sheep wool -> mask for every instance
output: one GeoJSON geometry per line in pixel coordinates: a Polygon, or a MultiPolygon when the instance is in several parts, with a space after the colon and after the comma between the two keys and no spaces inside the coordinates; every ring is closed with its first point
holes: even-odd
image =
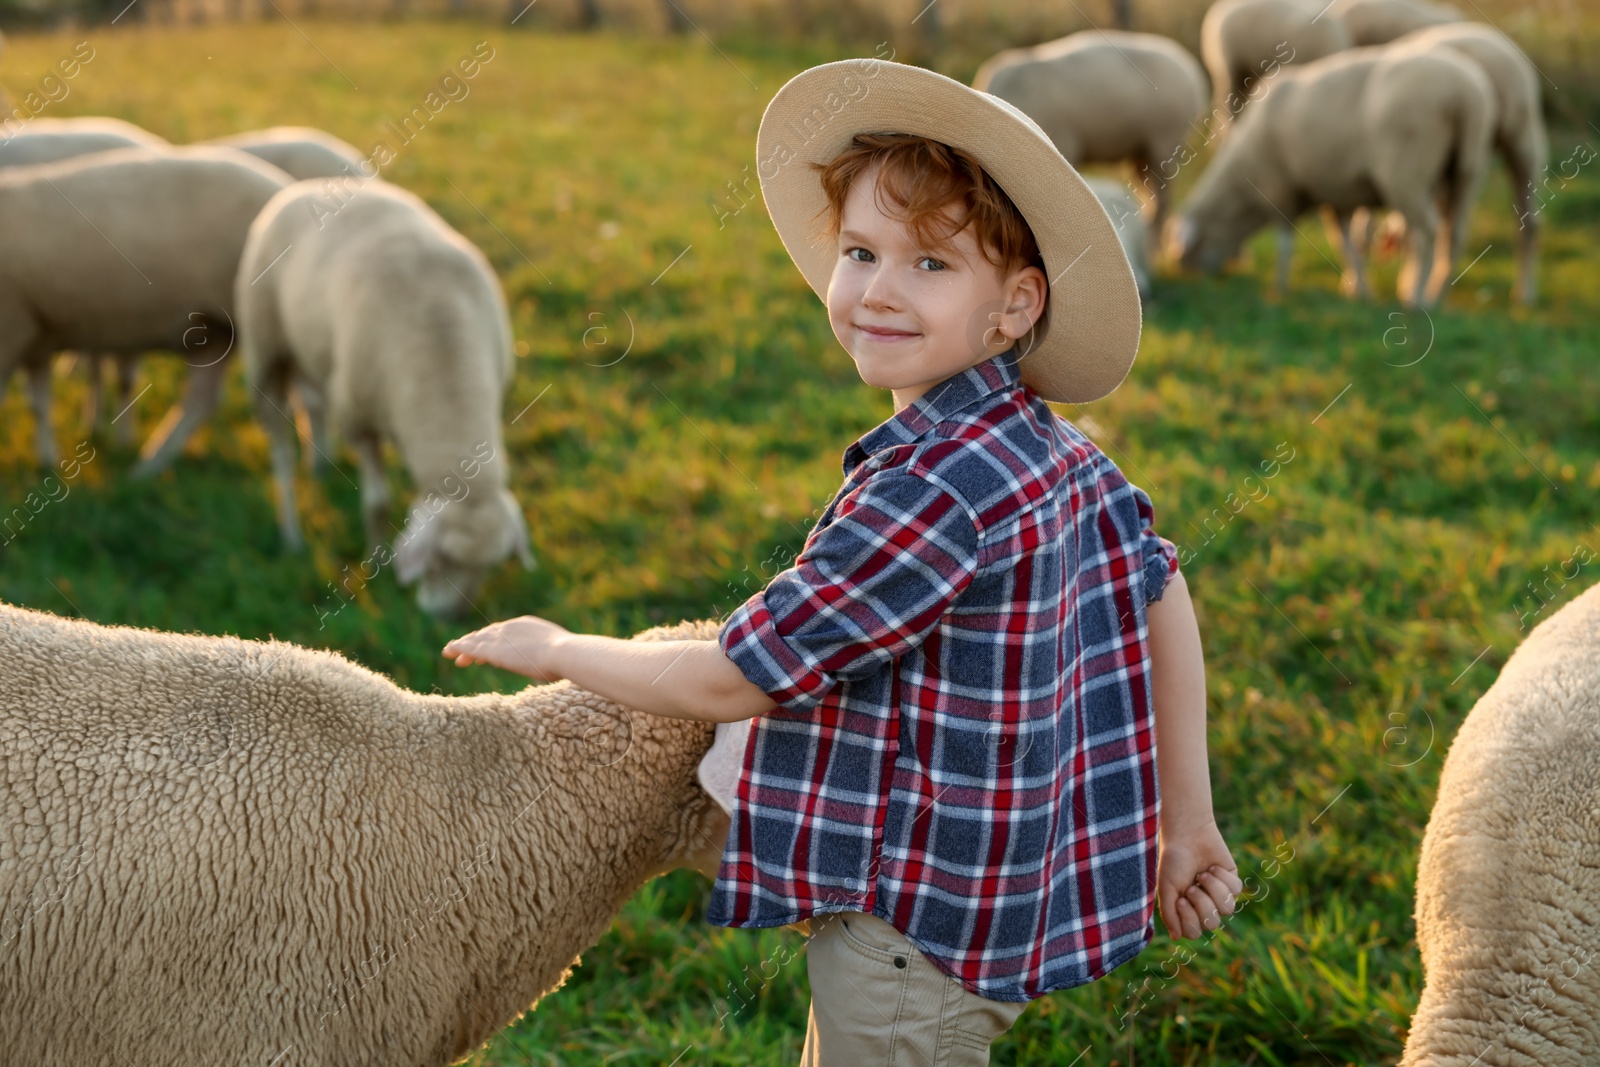
{"type": "Polygon", "coordinates": [[[1207,9],[1201,24],[1201,56],[1211,80],[1214,103],[1213,118],[1219,126],[1241,111],[1260,86],[1275,77],[1279,66],[1311,62],[1352,47],[1350,33],[1341,20],[1328,16],[1325,0],[1219,0],[1207,9]]]}
{"type": "Polygon", "coordinates": [[[279,126],[216,138],[202,143],[222,145],[250,153],[283,170],[297,180],[334,177],[364,177],[365,158],[354,146],[319,129],[299,126],[279,126]]]}
{"type": "Polygon", "coordinates": [[[1035,121],[1071,164],[1132,162],[1148,195],[1151,232],[1159,232],[1169,205],[1171,181],[1187,158],[1186,142],[1197,118],[1204,112],[1207,92],[1205,76],[1197,60],[1178,43],[1160,35],[1099,30],[1080,32],[1030,47],[1003,50],[986,61],[974,75],[973,87],[1008,101],[1035,121]]]}
{"type": "MultiPolygon", "coordinates": [[[[165,1067],[178,1063],[293,1067],[440,1067],[463,1057],[561,983],[634,892],[651,876],[682,864],[715,873],[729,819],[696,782],[697,765],[713,742],[713,724],[635,713],[563,682],[510,693],[452,697],[412,693],[334,653],[286,644],[105,626],[0,603],[0,1063],[32,1067],[165,1067]]],[[[713,638],[715,622],[649,629],[635,639],[713,638]]]]}
{"type": "Polygon", "coordinates": [[[1400,1063],[1402,1067],[1580,1067],[1600,1062],[1600,653],[1600,585],[1596,583],[1534,627],[1463,721],[1444,760],[1434,806],[1422,840],[1417,877],[1415,919],[1425,984],[1400,1063]]]}
{"type": "Polygon", "coordinates": [[[117,148],[139,146],[161,148],[169,145],[164,139],[129,122],[107,117],[76,117],[72,118],[36,118],[0,139],[0,169],[56,162],[87,154],[117,148]]]}
{"type": "Polygon", "coordinates": [[[1354,46],[1381,45],[1426,27],[1462,21],[1461,11],[1446,5],[1420,0],[1332,0],[1328,10],[1329,15],[1343,22],[1349,31],[1354,46]]]}

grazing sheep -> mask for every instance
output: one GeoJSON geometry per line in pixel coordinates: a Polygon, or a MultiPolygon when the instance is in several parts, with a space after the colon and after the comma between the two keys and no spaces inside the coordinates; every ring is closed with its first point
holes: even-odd
{"type": "MultiPolygon", "coordinates": [[[[1362,258],[1349,236],[1350,214],[1359,207],[1389,207],[1406,218],[1413,245],[1399,280],[1399,298],[1408,303],[1431,304],[1438,299],[1461,244],[1484,171],[1495,115],[1493,89],[1479,67],[1448,47],[1392,47],[1355,49],[1284,71],[1219,150],[1168,232],[1169,250],[1182,265],[1213,271],[1235,255],[1249,236],[1269,223],[1284,226],[1313,206],[1324,205],[1336,221],[1349,269],[1342,281],[1347,292],[1369,295],[1362,258]],[[1442,217],[1436,199],[1442,192],[1446,206],[1442,217]]],[[[1289,246],[1279,245],[1278,291],[1286,291],[1289,246]]]]}
{"type": "MultiPolygon", "coordinates": [[[[0,141],[0,169],[57,162],[115,148],[142,146],[160,148],[169,146],[167,140],[123,120],[106,117],[36,118],[0,141]]],[[[36,420],[48,424],[50,415],[49,363],[43,362],[30,366],[30,388],[36,420]]],[[[95,428],[102,410],[102,360],[91,356],[86,361],[89,374],[89,393],[85,408],[86,423],[95,428]]],[[[131,353],[106,360],[115,366],[119,411],[131,404],[133,377],[137,356],[131,353]]],[[[130,443],[133,419],[119,424],[115,433],[120,444],[130,443]]]]}
{"type": "Polygon", "coordinates": [[[1149,239],[1148,232],[1140,213],[1139,201],[1124,183],[1094,176],[1085,176],[1085,180],[1111,219],[1134,274],[1141,298],[1147,300],[1150,294],[1149,239]]]}
{"type": "Polygon", "coordinates": [[[974,76],[973,87],[1006,100],[1033,119],[1071,164],[1132,162],[1151,203],[1151,228],[1158,233],[1169,207],[1171,180],[1177,172],[1176,157],[1183,153],[1196,119],[1205,111],[1206,79],[1197,61],[1179,43],[1156,35],[1115,31],[1084,31],[1034,46],[1001,51],[983,64],[974,76]]]}
{"type": "MultiPolygon", "coordinates": [[[[0,1063],[41,1067],[153,1067],[158,1064],[439,1067],[463,1057],[560,985],[641,884],[679,865],[715,873],[729,819],[699,785],[697,769],[717,730],[711,724],[633,712],[564,682],[505,694],[448,697],[410,692],[335,653],[286,644],[113,627],[0,604],[0,1063]]],[[[635,639],[712,638],[717,625],[707,620],[648,630],[635,639]]]]}
{"type": "Polygon", "coordinates": [[[1211,80],[1214,103],[1213,121],[1221,125],[1240,112],[1258,86],[1273,79],[1280,67],[1294,63],[1306,64],[1351,47],[1349,32],[1340,20],[1327,16],[1323,0],[1219,0],[1206,10],[1201,27],[1201,56],[1211,80]]]}
{"type": "Polygon", "coordinates": [[[1353,46],[1381,45],[1426,27],[1461,21],[1463,16],[1453,7],[1424,0],[1333,0],[1328,10],[1329,15],[1342,21],[1350,33],[1353,46]]]}
{"type": "Polygon", "coordinates": [[[280,168],[297,180],[325,177],[362,176],[366,159],[355,147],[319,129],[299,126],[279,126],[212,139],[201,143],[227,146],[251,153],[280,168]]]}
{"type": "Polygon", "coordinates": [[[1493,144],[1508,168],[1512,189],[1513,207],[1518,223],[1518,246],[1517,299],[1530,306],[1536,299],[1536,275],[1541,212],[1531,209],[1536,183],[1544,174],[1548,160],[1548,141],[1541,111],[1539,77],[1531,61],[1508,37],[1489,26],[1475,22],[1457,22],[1421,30],[1394,42],[1396,46],[1442,45],[1455,49],[1479,65],[1489,79],[1496,98],[1497,119],[1493,144]]]}
{"type": "MultiPolygon", "coordinates": [[[[294,488],[294,431],[286,393],[292,380],[316,408],[326,406],[332,429],[356,451],[361,468],[363,508],[369,546],[387,540],[389,497],[381,444],[394,441],[420,496],[396,545],[396,576],[403,584],[419,579],[418,604],[433,614],[466,611],[489,568],[515,551],[525,566],[534,565],[521,508],[509,491],[501,425],[502,398],[513,373],[512,334],[503,292],[487,258],[414,194],[385,182],[372,182],[344,199],[331,198],[321,180],[297,182],[274,197],[251,226],[236,281],[241,356],[271,442],[280,528],[285,546],[296,551],[303,545],[294,488]]],[[[321,454],[333,445],[312,441],[321,454]]]]}
{"type": "Polygon", "coordinates": [[[131,353],[162,348],[184,353],[191,368],[186,396],[146,443],[136,475],[151,475],[165,468],[216,405],[232,341],[233,279],[250,221],[289,176],[249,154],[217,147],[120,148],[47,164],[0,172],[0,390],[17,367],[26,367],[35,389],[37,459],[47,466],[55,463],[56,445],[49,419],[48,362],[59,349],[131,353]]]}
{"type": "Polygon", "coordinates": [[[1584,1067],[1600,1062],[1600,713],[1600,584],[1593,585],[1533,628],[1462,722],[1443,763],[1435,802],[1421,845],[1416,886],[1415,923],[1425,982],[1400,1064],[1406,1067],[1584,1067]]]}

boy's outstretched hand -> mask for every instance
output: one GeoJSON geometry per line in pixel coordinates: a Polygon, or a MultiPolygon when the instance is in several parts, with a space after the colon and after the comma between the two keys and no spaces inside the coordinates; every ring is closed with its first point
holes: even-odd
{"type": "Polygon", "coordinates": [[[1161,827],[1157,877],[1159,907],[1170,936],[1177,938],[1197,938],[1222,924],[1222,916],[1234,913],[1236,895],[1244,889],[1236,866],[1214,821],[1209,821],[1171,832],[1165,824],[1161,827]]]}
{"type": "Polygon", "coordinates": [[[458,666],[486,663],[523,674],[540,681],[560,681],[565,676],[555,670],[550,653],[553,643],[570,632],[563,627],[536,616],[526,615],[496,622],[452,640],[443,647],[442,654],[453,659],[458,666]]]}

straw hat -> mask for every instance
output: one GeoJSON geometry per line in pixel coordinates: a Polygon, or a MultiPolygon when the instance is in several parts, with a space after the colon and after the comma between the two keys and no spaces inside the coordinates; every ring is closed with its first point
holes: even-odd
{"type": "Polygon", "coordinates": [[[860,132],[897,132],[921,135],[970,152],[1011,199],[1029,225],[1039,247],[1049,281],[1048,324],[1036,323],[1031,346],[1026,335],[1019,341],[1021,379],[1047,400],[1081,404],[1108,395],[1124,379],[1136,356],[1141,322],[1140,302],[1133,273],[1111,221],[1093,192],[1034,121],[1008,102],[921,67],[878,59],[851,59],[814,66],[786,82],[766,107],[758,133],[757,162],[764,200],[785,248],[823,303],[838,253],[835,242],[816,242],[811,235],[826,200],[817,173],[804,162],[828,163],[860,132]]]}

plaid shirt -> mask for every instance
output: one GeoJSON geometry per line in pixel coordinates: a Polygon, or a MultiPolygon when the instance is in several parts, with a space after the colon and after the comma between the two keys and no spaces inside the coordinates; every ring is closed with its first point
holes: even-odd
{"type": "Polygon", "coordinates": [[[1174,544],[1152,531],[1152,504],[1095,445],[1020,382],[1012,350],[955,375],[859,439],[844,454],[845,483],[810,533],[797,561],[733,613],[719,635],[725,653],[780,706],[752,723],[728,838],[706,916],[716,926],[771,927],[830,912],[863,911],[884,918],[965,988],[992,1000],[1023,1001],[1098,978],[1138,954],[1153,935],[1158,796],[1146,610],[1178,568],[1174,544]]]}

